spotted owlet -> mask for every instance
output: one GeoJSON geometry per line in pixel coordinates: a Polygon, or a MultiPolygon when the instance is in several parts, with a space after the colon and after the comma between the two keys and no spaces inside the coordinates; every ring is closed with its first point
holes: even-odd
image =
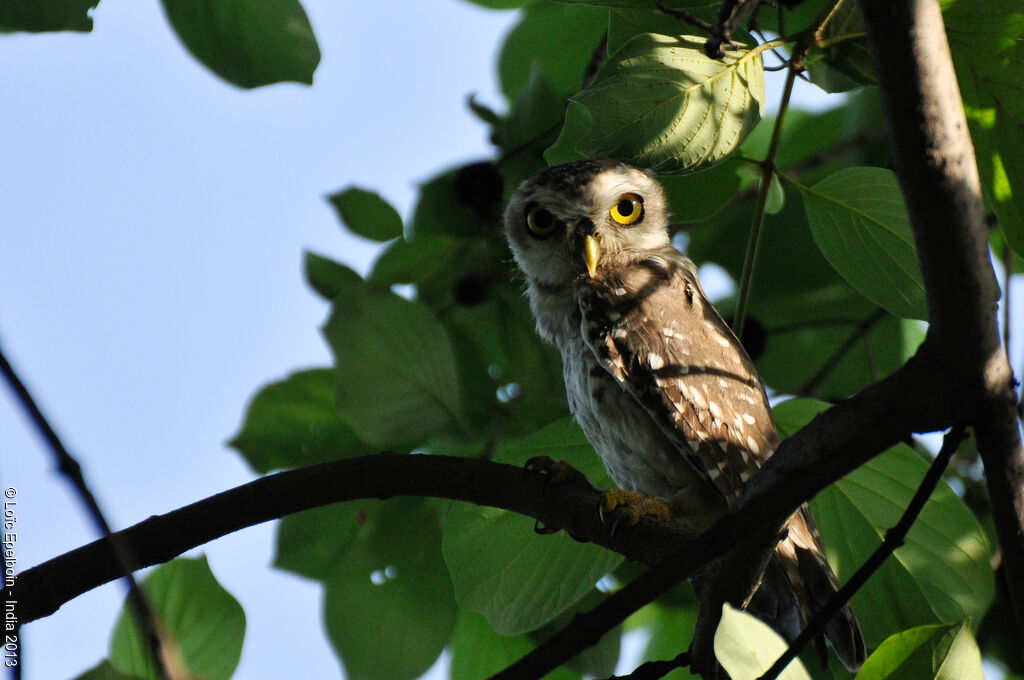
{"type": "MultiPolygon", "coordinates": [[[[667,200],[657,180],[641,170],[610,160],[585,160],[545,168],[523,183],[513,194],[504,217],[508,242],[527,283],[527,293],[539,334],[561,352],[569,408],[620,489],[665,501],[659,506],[697,532],[707,529],[738,498],[746,483],[777,447],[779,439],[763,385],[749,356],[703,293],[694,263],[669,245],[667,200]]],[[[789,518],[786,535],[773,552],[757,596],[778,603],[769,623],[791,638],[801,618],[814,613],[837,587],[836,577],[825,559],[821,539],[807,505],[789,518]]],[[[865,646],[857,620],[848,605],[825,630],[843,664],[854,669],[864,660],[865,646]]]]}

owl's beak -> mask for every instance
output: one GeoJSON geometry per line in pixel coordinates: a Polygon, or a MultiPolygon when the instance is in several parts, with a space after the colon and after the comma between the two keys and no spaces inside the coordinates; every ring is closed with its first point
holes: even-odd
{"type": "Polygon", "coordinates": [[[601,250],[600,245],[595,235],[587,234],[584,240],[584,253],[586,265],[590,278],[594,278],[601,254],[601,250]]]}

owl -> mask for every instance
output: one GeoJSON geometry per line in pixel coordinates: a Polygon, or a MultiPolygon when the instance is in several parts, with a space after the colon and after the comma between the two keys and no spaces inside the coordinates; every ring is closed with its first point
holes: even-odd
{"type": "MultiPolygon", "coordinates": [[[[604,507],[619,506],[634,518],[649,514],[678,521],[700,534],[726,513],[760,466],[776,449],[779,439],[764,387],[751,359],[703,292],[694,263],[670,245],[668,204],[662,187],[649,173],[612,160],[597,159],[572,162],[545,168],[518,186],[505,212],[506,238],[526,282],[526,292],[540,336],[560,350],[569,408],[620,489],[605,492],[604,507]]],[[[838,586],[836,578],[824,556],[822,541],[809,508],[805,504],[788,521],[786,533],[773,552],[750,608],[790,639],[799,631],[799,620],[814,614],[838,586]]],[[[854,670],[865,660],[865,645],[856,619],[849,605],[834,617],[825,631],[843,664],[854,670]]],[[[695,578],[695,586],[715,581],[712,573],[695,578]]]]}

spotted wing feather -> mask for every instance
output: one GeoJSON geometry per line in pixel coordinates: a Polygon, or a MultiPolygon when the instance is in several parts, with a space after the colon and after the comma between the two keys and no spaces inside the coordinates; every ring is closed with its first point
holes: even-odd
{"type": "Polygon", "coordinates": [[[586,341],[604,367],[638,400],[679,449],[731,504],[777,444],[776,428],[756,369],[736,338],[703,293],[693,263],[673,249],[667,249],[635,263],[609,267],[597,277],[581,281],[579,295],[586,341]]]}

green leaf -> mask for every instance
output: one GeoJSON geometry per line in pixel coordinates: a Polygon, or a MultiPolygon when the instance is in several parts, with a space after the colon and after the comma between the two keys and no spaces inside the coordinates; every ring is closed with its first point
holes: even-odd
{"type": "MultiPolygon", "coordinates": [[[[697,618],[697,606],[681,608],[651,604],[630,618],[630,624],[634,621],[645,631],[649,633],[649,639],[641,657],[641,661],[648,661],[672,659],[685,649],[688,641],[692,640],[697,618]]],[[[669,675],[665,676],[666,680],[688,680],[699,677],[689,672],[689,667],[674,669],[669,675]]]]}
{"type": "MultiPolygon", "coordinates": [[[[533,630],[549,622],[592,590],[595,583],[621,562],[621,556],[594,545],[577,543],[563,533],[542,537],[535,535],[531,519],[510,512],[456,502],[450,509],[444,527],[442,548],[460,607],[482,613],[499,634],[514,635],[533,630]]],[[[504,445],[496,457],[497,461],[520,464],[535,455],[546,455],[567,461],[600,486],[607,486],[607,479],[596,454],[571,418],[564,418],[522,439],[504,445]]]]}
{"type": "Polygon", "coordinates": [[[423,499],[402,498],[389,500],[361,529],[359,538],[336,566],[334,575],[327,583],[322,607],[329,640],[343,662],[346,677],[352,680],[409,680],[423,674],[438,657],[452,634],[457,612],[450,582],[439,550],[440,536],[436,514],[423,499]]]}
{"type": "MultiPolygon", "coordinates": [[[[722,617],[714,637],[714,647],[717,658],[732,680],[757,680],[787,648],[786,642],[767,625],[748,613],[735,609],[726,603],[723,607],[722,617]]],[[[797,657],[779,675],[780,680],[811,680],[810,675],[797,657]]]]}
{"type": "Polygon", "coordinates": [[[823,255],[852,287],[869,299],[897,316],[905,318],[927,319],[927,309],[924,288],[909,221],[894,172],[885,169],[861,167],[844,169],[833,174],[811,187],[800,186],[812,235],[823,255]]]}
{"type": "MultiPolygon", "coordinates": [[[[241,606],[219,583],[211,571],[205,555],[195,559],[178,558],[157,568],[146,576],[141,585],[149,601],[170,655],[185,666],[191,676],[215,680],[230,678],[238,664],[245,632],[245,616],[241,606]]],[[[158,680],[158,672],[151,664],[144,636],[135,619],[123,606],[110,639],[109,661],[118,671],[141,678],[158,680]]]]}
{"type": "Polygon", "coordinates": [[[76,677],[75,680],[138,680],[137,676],[132,676],[121,673],[110,664],[109,660],[104,659],[96,665],[76,677]]]}
{"type": "Polygon", "coordinates": [[[978,646],[971,633],[968,619],[959,622],[943,625],[923,626],[900,632],[888,638],[866,661],[857,675],[855,680],[984,680],[981,656],[978,646]]]}
{"type": "Polygon", "coordinates": [[[310,251],[305,251],[303,265],[305,278],[311,288],[327,301],[332,301],[343,289],[363,285],[363,279],[359,274],[347,266],[333,260],[310,251]]]}
{"type": "Polygon", "coordinates": [[[741,161],[730,159],[701,171],[678,175],[667,175],[659,178],[669,200],[672,214],[676,219],[687,221],[695,221],[709,218],[733,199],[740,186],[740,178],[736,171],[741,161]]]}
{"type": "MultiPolygon", "coordinates": [[[[567,661],[565,666],[586,678],[604,678],[612,675],[618,662],[622,640],[622,626],[618,625],[606,633],[594,644],[589,646],[567,661]]],[[[579,616],[594,609],[609,596],[594,587],[580,599],[543,627],[529,634],[528,638],[540,641],[544,641],[567,627],[579,616]]]]}
{"type": "Polygon", "coordinates": [[[456,182],[457,168],[448,170],[420,185],[419,190],[419,198],[415,206],[410,226],[411,238],[416,239],[423,237],[477,237],[486,233],[486,224],[472,208],[457,199],[456,182]]]}
{"type": "Polygon", "coordinates": [[[0,32],[12,32],[16,31],[35,32],[66,31],[90,32],[93,27],[92,13],[100,0],[32,0],[26,1],[8,0],[0,3],[0,32]]]}
{"type": "MultiPolygon", "coordinates": [[[[943,482],[936,488],[909,533],[905,542],[854,597],[851,604],[859,619],[869,648],[880,644],[891,631],[921,625],[979,616],[986,611],[994,595],[994,576],[989,564],[990,548],[984,532],[964,502],[943,482]]],[[[906,445],[898,444],[819,493],[810,505],[821,529],[829,559],[841,580],[849,577],[881,543],[886,531],[897,523],[929,466],[906,445]]],[[[794,399],[780,404],[773,410],[781,433],[788,437],[826,408],[827,404],[805,399],[794,399]]]]}
{"type": "Polygon", "coordinates": [[[866,30],[859,7],[853,3],[843,3],[825,28],[818,46],[812,48],[805,60],[808,74],[813,82],[828,93],[845,92],[862,86],[876,84],[873,60],[867,42],[866,30]]]}
{"type": "Polygon", "coordinates": [[[285,516],[277,524],[274,567],[316,580],[326,581],[333,578],[344,557],[355,544],[359,533],[383,507],[382,502],[373,500],[361,500],[328,505],[285,516]]]}
{"type": "Polygon", "coordinates": [[[443,327],[426,306],[386,291],[348,290],[338,295],[322,331],[335,357],[337,379],[336,406],[341,417],[361,440],[375,446],[398,447],[420,443],[449,424],[460,422],[460,399],[452,345],[443,327]]]}
{"type": "MultiPolygon", "coordinates": [[[[607,54],[614,54],[630,39],[640,34],[653,33],[664,35],[685,35],[693,32],[693,24],[681,18],[674,17],[662,11],[658,5],[684,10],[697,19],[712,23],[717,19],[720,3],[715,0],[672,0],[662,3],[657,0],[639,0],[635,2],[612,0],[608,0],[607,6],[612,7],[608,27],[607,54]]],[[[734,32],[734,39],[742,42],[749,36],[743,28],[734,32]]],[[[589,4],[606,5],[603,0],[589,4]]]]}
{"type": "Polygon", "coordinates": [[[162,0],[166,16],[181,40],[196,59],[224,80],[243,88],[253,88],[278,82],[291,81],[312,84],[313,74],[320,60],[320,51],[305,11],[298,0],[162,0]]]}
{"type": "Polygon", "coordinates": [[[354,233],[369,239],[381,242],[402,236],[403,227],[401,218],[396,210],[384,199],[378,193],[354,186],[350,186],[327,197],[339,217],[348,229],[354,233]]]}
{"type": "Polygon", "coordinates": [[[415,283],[443,271],[451,269],[458,260],[458,245],[456,241],[447,237],[426,235],[417,235],[408,240],[399,238],[385,247],[374,263],[369,276],[369,282],[380,287],[387,288],[395,284],[415,283]]]}
{"type": "Polygon", "coordinates": [[[715,163],[734,151],[760,119],[764,101],[764,82],[760,53],[753,51],[728,51],[722,60],[709,59],[703,52],[704,38],[688,36],[676,37],[647,33],[633,37],[601,67],[591,85],[572,99],[587,109],[592,125],[575,147],[587,156],[607,156],[629,161],[638,166],[669,172],[692,170],[715,163]]]}
{"type": "Polygon", "coordinates": [[[552,2],[533,2],[523,10],[521,21],[508,33],[498,58],[498,72],[502,91],[510,102],[528,82],[535,63],[539,66],[548,84],[556,93],[566,96],[582,88],[586,69],[605,34],[608,18],[608,10],[582,6],[573,6],[552,2]]]}
{"type": "MultiPolygon", "coordinates": [[[[503,636],[495,632],[483,616],[470,610],[461,609],[450,646],[452,654],[451,673],[452,680],[477,680],[491,676],[518,660],[532,649],[534,645],[526,636],[503,636]]],[[[569,680],[578,679],[579,675],[562,666],[545,676],[546,680],[569,680]]]]}
{"type": "Polygon", "coordinates": [[[1024,61],[1024,8],[1018,3],[995,0],[945,0],[941,3],[951,51],[986,198],[998,217],[1000,226],[1009,244],[1017,254],[1024,255],[1024,155],[1019,152],[1024,146],[1024,83],[1020,77],[1021,65],[1024,61]]]}
{"type": "Polygon", "coordinates": [[[243,456],[255,472],[262,474],[278,469],[298,467],[371,453],[375,450],[361,442],[339,416],[335,403],[337,376],[333,369],[321,368],[292,373],[283,380],[269,384],[260,390],[250,402],[240,431],[227,443],[243,456]]]}
{"type": "Polygon", "coordinates": [[[586,107],[575,101],[570,100],[567,105],[564,123],[557,139],[543,154],[546,162],[551,165],[578,160],[586,158],[585,154],[577,148],[577,144],[586,134],[591,125],[591,116],[586,107]]]}

